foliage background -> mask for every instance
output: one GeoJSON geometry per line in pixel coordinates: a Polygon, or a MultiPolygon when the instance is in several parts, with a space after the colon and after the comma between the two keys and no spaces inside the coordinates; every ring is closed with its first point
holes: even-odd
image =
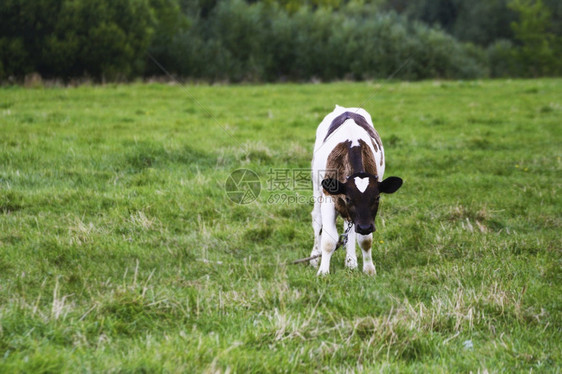
{"type": "Polygon", "coordinates": [[[164,74],[148,57],[153,55],[170,73],[191,79],[213,81],[256,81],[368,79],[386,78],[406,62],[395,78],[414,80],[428,78],[529,77],[561,75],[562,71],[562,4],[555,0],[438,0],[349,0],[265,0],[261,1],[227,0],[6,0],[0,3],[0,81],[17,81],[35,71],[45,78],[67,81],[78,78],[90,78],[98,81],[125,80],[164,74]]]}

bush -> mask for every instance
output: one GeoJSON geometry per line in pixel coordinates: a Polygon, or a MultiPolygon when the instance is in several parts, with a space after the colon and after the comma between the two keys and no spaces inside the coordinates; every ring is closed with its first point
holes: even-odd
{"type": "Polygon", "coordinates": [[[23,38],[17,37],[10,38],[6,37],[2,37],[0,40],[0,80],[4,79],[11,76],[23,76],[29,72],[33,71],[33,68],[30,63],[30,58],[25,48],[23,38]]]}
{"type": "MultiPolygon", "coordinates": [[[[370,3],[323,0],[300,2],[273,0],[255,1],[241,0],[6,0],[0,3],[0,19],[10,21],[0,23],[0,81],[12,76],[21,78],[32,72],[39,72],[43,77],[68,79],[85,76],[100,80],[123,80],[140,76],[163,75],[168,72],[189,78],[213,81],[247,81],[369,79],[383,79],[389,77],[412,80],[433,78],[466,79],[483,77],[556,75],[562,73],[562,64],[558,57],[562,52],[562,39],[552,32],[552,15],[540,0],[511,0],[510,14],[500,18],[502,24],[515,15],[520,19],[512,24],[513,41],[501,40],[491,44],[486,50],[473,44],[460,42],[443,30],[390,11],[381,12],[383,1],[370,3]],[[153,62],[147,64],[153,57],[166,71],[153,62]]],[[[480,14],[489,18],[505,5],[502,1],[489,5],[482,3],[466,16],[472,19],[480,14]]],[[[443,4],[424,2],[422,8],[439,15],[443,4]]],[[[474,27],[464,33],[474,40],[486,42],[478,29],[474,27]]]]}
{"type": "Polygon", "coordinates": [[[47,78],[68,78],[88,76],[98,79],[120,79],[129,78],[141,73],[143,69],[144,54],[150,42],[153,20],[150,7],[145,0],[14,0],[0,3],[0,18],[11,20],[0,28],[0,59],[3,70],[1,79],[11,75],[22,76],[35,70],[47,78]]]}
{"type": "Polygon", "coordinates": [[[528,76],[532,77],[554,75],[562,74],[562,63],[560,59],[562,52],[562,38],[549,31],[552,24],[551,11],[543,5],[542,0],[515,0],[510,3],[510,7],[519,14],[519,20],[510,25],[519,44],[514,56],[519,65],[518,75],[528,76]]]}
{"type": "Polygon", "coordinates": [[[490,76],[495,78],[508,77],[516,75],[518,70],[516,60],[516,52],[513,43],[508,40],[498,40],[487,49],[487,53],[490,69],[490,76]]]}
{"type": "Polygon", "coordinates": [[[181,33],[170,43],[169,66],[178,74],[195,78],[237,81],[245,80],[260,81],[272,81],[281,79],[306,80],[313,78],[328,80],[351,78],[356,79],[385,78],[397,72],[396,78],[419,79],[439,77],[444,78],[472,78],[486,75],[485,56],[477,47],[462,44],[440,30],[433,29],[420,23],[410,24],[406,18],[393,13],[379,13],[373,6],[357,10],[350,6],[337,12],[324,8],[313,10],[303,6],[291,15],[275,4],[267,5],[262,3],[248,4],[240,0],[219,3],[207,20],[198,16],[190,22],[191,28],[181,33]],[[396,70],[406,63],[398,73],[396,70]]]}

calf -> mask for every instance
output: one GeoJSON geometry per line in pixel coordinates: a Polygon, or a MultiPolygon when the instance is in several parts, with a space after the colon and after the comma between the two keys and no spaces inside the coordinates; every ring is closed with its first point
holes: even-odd
{"type": "MultiPolygon", "coordinates": [[[[383,146],[379,136],[374,127],[369,113],[359,108],[345,108],[336,105],[334,111],[326,116],[317,129],[312,168],[312,174],[314,194],[314,208],[312,212],[312,221],[315,238],[311,256],[322,254],[318,275],[329,273],[330,260],[338,241],[336,222],[337,214],[341,215],[347,223],[352,225],[346,245],[346,256],[345,265],[352,269],[357,268],[357,259],[355,249],[356,239],[363,252],[363,272],[372,275],[376,273],[371,254],[372,234],[375,230],[375,218],[378,210],[380,193],[393,193],[401,187],[402,179],[395,177],[383,178],[385,167],[383,146]]],[[[310,261],[313,266],[318,266],[318,259],[310,261]]]]}

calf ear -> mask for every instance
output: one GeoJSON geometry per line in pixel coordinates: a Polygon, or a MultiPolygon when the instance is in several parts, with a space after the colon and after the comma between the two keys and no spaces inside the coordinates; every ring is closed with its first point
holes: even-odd
{"type": "Polygon", "coordinates": [[[330,178],[328,178],[323,180],[321,184],[325,191],[332,195],[343,194],[345,194],[346,190],[345,184],[341,182],[336,179],[330,178]]]}
{"type": "Polygon", "coordinates": [[[379,191],[382,193],[388,193],[390,194],[396,192],[401,186],[403,182],[402,178],[397,177],[393,176],[387,178],[381,182],[379,184],[379,191]]]}

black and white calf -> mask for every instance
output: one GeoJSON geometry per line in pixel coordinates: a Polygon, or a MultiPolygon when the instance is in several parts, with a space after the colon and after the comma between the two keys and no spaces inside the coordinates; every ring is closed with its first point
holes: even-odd
{"type": "MultiPolygon", "coordinates": [[[[363,252],[363,272],[372,275],[376,273],[371,254],[372,234],[375,230],[375,219],[378,209],[380,193],[393,193],[401,187],[403,180],[395,176],[382,180],[385,169],[384,152],[381,140],[372,123],[371,116],[365,110],[358,108],[345,108],[336,105],[334,111],[326,116],[317,129],[312,168],[312,173],[315,205],[311,215],[315,238],[311,256],[322,254],[318,275],[329,273],[330,261],[338,240],[336,221],[337,214],[341,215],[345,221],[353,224],[348,236],[345,265],[353,269],[357,267],[357,260],[355,246],[357,241],[363,252]]],[[[310,261],[313,266],[318,266],[318,259],[310,261]]]]}

